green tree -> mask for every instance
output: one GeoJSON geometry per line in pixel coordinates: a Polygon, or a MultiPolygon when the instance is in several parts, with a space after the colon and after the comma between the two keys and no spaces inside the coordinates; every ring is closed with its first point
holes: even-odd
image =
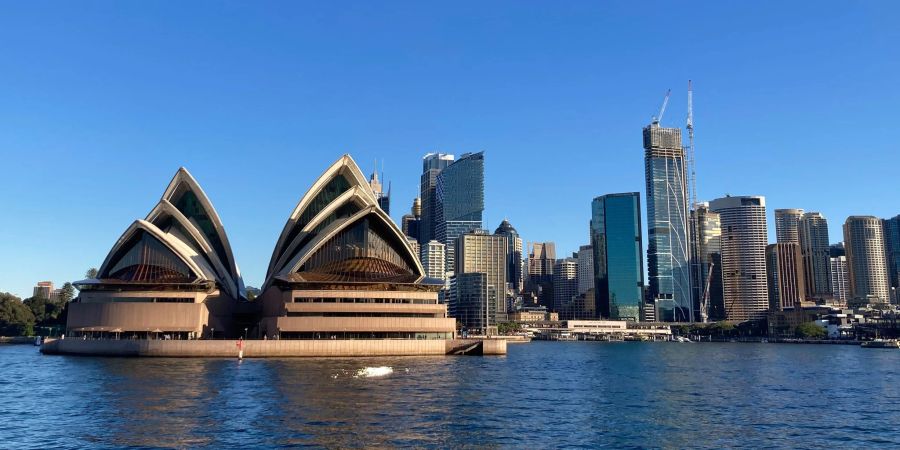
{"type": "Polygon", "coordinates": [[[85,278],[88,279],[93,279],[97,278],[98,274],[98,269],[92,267],[87,270],[85,274],[85,278]]]}
{"type": "Polygon", "coordinates": [[[806,322],[796,327],[795,332],[797,337],[805,339],[823,339],[826,337],[827,333],[825,329],[814,322],[806,322]]]}
{"type": "Polygon", "coordinates": [[[509,334],[518,331],[521,327],[519,323],[515,322],[504,322],[498,324],[498,332],[501,334],[509,334]]]}
{"type": "Polygon", "coordinates": [[[75,296],[75,289],[71,282],[65,282],[61,289],[59,300],[66,303],[72,300],[75,296]]]}
{"type": "Polygon", "coordinates": [[[17,297],[9,293],[4,292],[0,292],[0,335],[11,336],[32,335],[35,322],[34,315],[26,305],[17,297]]]}
{"type": "Polygon", "coordinates": [[[51,300],[41,297],[32,297],[27,299],[23,302],[32,312],[34,320],[39,324],[55,323],[62,313],[67,303],[57,300],[51,300]]]}

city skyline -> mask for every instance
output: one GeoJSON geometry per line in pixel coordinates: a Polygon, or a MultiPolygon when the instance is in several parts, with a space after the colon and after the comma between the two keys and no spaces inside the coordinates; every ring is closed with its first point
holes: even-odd
{"type": "MultiPolygon", "coordinates": [[[[898,31],[880,25],[853,30],[846,17],[878,22],[881,8],[863,5],[842,15],[824,10],[798,21],[799,5],[787,5],[784,18],[753,12],[767,38],[759,44],[748,26],[728,20],[716,25],[704,24],[699,16],[689,20],[708,34],[725,37],[726,43],[701,42],[679,35],[664,45],[676,52],[690,43],[695,51],[664,74],[640,75],[629,67],[652,45],[648,38],[615,26],[629,44],[619,48],[578,44],[581,37],[605,37],[591,27],[636,14],[620,4],[605,11],[582,3],[554,13],[575,21],[570,30],[542,29],[529,38],[526,32],[542,13],[537,7],[513,12],[507,27],[528,49],[490,40],[485,50],[477,51],[477,38],[492,36],[488,9],[469,19],[454,14],[448,20],[470,24],[474,41],[446,42],[439,32],[425,33],[423,48],[403,47],[401,38],[422,30],[406,22],[394,33],[376,24],[368,24],[376,42],[390,45],[373,49],[401,78],[389,83],[380,67],[362,58],[357,75],[326,80],[347,63],[331,64],[309,54],[293,55],[280,46],[243,65],[219,62],[209,68],[186,62],[193,53],[228,52],[225,44],[175,32],[173,41],[153,42],[141,38],[160,28],[171,11],[157,11],[141,23],[118,23],[103,31],[71,33],[71,27],[91,28],[97,16],[60,7],[44,19],[49,26],[70,19],[68,42],[60,44],[43,35],[10,51],[7,62],[18,70],[0,72],[1,90],[11,100],[0,106],[0,152],[11,172],[2,196],[4,220],[0,228],[0,289],[26,298],[37,280],[75,281],[102,260],[104,246],[142,212],[139,206],[154,201],[159,187],[181,165],[192,171],[215,200],[248,286],[263,284],[271,247],[285,219],[282,205],[296,203],[321,169],[341,154],[352,153],[368,174],[375,157],[384,167],[382,183],[392,185],[393,219],[397,224],[418,192],[421,158],[427,152],[462,153],[485,151],[485,228],[493,230],[507,217],[525,242],[555,242],[561,256],[589,243],[590,200],[598,195],[637,190],[646,203],[640,130],[656,112],[666,88],[674,89],[662,126],[684,127],[686,79],[694,79],[699,201],[731,195],[764,195],[767,201],[769,243],[774,242],[774,209],[795,208],[821,212],[827,219],[831,244],[842,240],[841,226],[849,215],[897,216],[897,205],[882,200],[900,158],[891,149],[892,112],[899,91],[884,81],[899,63],[885,58],[898,31]],[[490,71],[453,70],[440,76],[415,68],[422,61],[437,72],[450,66],[422,50],[447,47],[490,71]],[[168,62],[172,68],[138,75],[146,64],[95,44],[124,38],[137,52],[168,62]],[[358,76],[376,76],[377,91],[353,87],[347,94],[316,95],[356,83],[358,76]],[[757,60],[753,65],[780,64],[776,74],[757,68],[740,74],[730,66],[748,56],[757,60]],[[288,75],[319,63],[322,72],[297,85],[288,75]],[[795,173],[801,163],[808,173],[829,174],[829,183],[810,183],[795,173]],[[816,126],[829,132],[797,140],[796,130],[816,126]],[[755,168],[754,176],[734,177],[733,163],[755,168]],[[495,62],[489,52],[502,50],[510,59],[495,62]],[[606,61],[623,69],[599,74],[606,61]],[[256,91],[241,87],[255,81],[268,80],[256,91]],[[556,65],[568,70],[549,73],[534,70],[556,65]],[[291,166],[292,177],[272,176],[291,166]],[[540,43],[549,36],[559,36],[561,43],[540,43]],[[285,76],[266,72],[287,65],[285,76]],[[734,129],[750,134],[735,141],[734,129]],[[118,78],[103,84],[105,71],[118,78]],[[558,47],[568,50],[561,56],[550,55],[558,47]],[[833,34],[803,32],[828,28],[833,34]],[[88,54],[68,47],[97,49],[88,54]],[[135,165],[140,154],[153,155],[135,165]]],[[[290,42],[297,46],[328,24],[310,24],[310,31],[293,31],[272,15],[250,11],[252,17],[277,31],[290,32],[290,42]]],[[[10,39],[25,31],[14,21],[35,14],[26,6],[15,6],[2,21],[0,35],[10,39]]],[[[346,40],[328,48],[358,56],[371,47],[361,40],[346,40]]],[[[712,5],[709,15],[747,13],[737,6],[712,5]]],[[[359,22],[368,8],[360,5],[346,20],[359,22]]],[[[227,35],[229,24],[211,28],[212,36],[227,35]]],[[[669,20],[653,14],[647,26],[669,20]]],[[[253,58],[238,49],[227,55],[253,58]]],[[[674,7],[665,11],[686,20],[674,7]]]]}

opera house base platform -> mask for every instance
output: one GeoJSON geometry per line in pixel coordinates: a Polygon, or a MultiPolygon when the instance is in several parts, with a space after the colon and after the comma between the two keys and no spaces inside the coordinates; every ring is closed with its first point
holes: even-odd
{"type": "MultiPolygon", "coordinates": [[[[499,339],[465,339],[435,340],[379,339],[371,340],[355,339],[347,340],[244,340],[243,358],[313,357],[358,357],[468,355],[505,355],[507,351],[507,341],[499,339]]],[[[40,350],[45,354],[54,354],[96,356],[195,357],[209,358],[218,357],[238,358],[238,349],[235,340],[128,340],[67,338],[63,339],[46,339],[40,350]]]]}

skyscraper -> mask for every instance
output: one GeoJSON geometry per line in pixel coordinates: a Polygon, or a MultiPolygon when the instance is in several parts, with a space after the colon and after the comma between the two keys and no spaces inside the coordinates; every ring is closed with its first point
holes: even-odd
{"type": "Polygon", "coordinates": [[[387,192],[384,191],[382,183],[378,179],[377,171],[375,169],[370,176],[369,183],[375,195],[379,207],[390,216],[390,188],[389,186],[387,192]]]}
{"type": "Polygon", "coordinates": [[[414,238],[418,241],[420,237],[421,211],[421,201],[419,197],[415,198],[409,214],[402,216],[401,221],[402,230],[405,235],[414,238]]]}
{"type": "Polygon", "coordinates": [[[787,308],[799,307],[805,298],[805,288],[803,264],[799,244],[792,242],[781,242],[775,244],[771,244],[766,247],[767,276],[769,293],[769,309],[775,311],[781,311],[787,308]]]}
{"type": "Polygon", "coordinates": [[[699,308],[693,302],[689,261],[690,255],[689,218],[684,151],[682,145],[681,130],[676,128],[662,128],[656,122],[642,129],[645,155],[648,237],[648,248],[647,253],[650,297],[657,305],[658,320],[668,321],[691,322],[697,319],[699,308]]]}
{"type": "Polygon", "coordinates": [[[420,259],[427,277],[446,280],[445,257],[445,245],[439,242],[432,240],[420,248],[420,259]]]}
{"type": "Polygon", "coordinates": [[[523,242],[515,228],[505,218],[495,231],[495,234],[506,236],[508,246],[507,259],[507,281],[516,293],[520,293],[523,289],[524,278],[523,277],[523,242]]]}
{"type": "Polygon", "coordinates": [[[842,256],[830,257],[830,271],[833,290],[833,298],[838,304],[846,306],[850,298],[850,289],[849,276],[846,256],[842,256]]]}
{"type": "Polygon", "coordinates": [[[776,237],[777,243],[800,243],[799,232],[800,224],[800,220],[804,212],[804,209],[776,209],[774,212],[775,217],[776,237]]]}
{"type": "Polygon", "coordinates": [[[574,297],[578,294],[577,290],[578,274],[578,264],[576,258],[564,258],[556,261],[553,272],[554,308],[555,311],[562,311],[564,307],[569,307],[574,297]]]}
{"type": "Polygon", "coordinates": [[[577,276],[577,290],[578,294],[583,294],[594,287],[594,274],[593,253],[593,249],[591,245],[581,245],[577,254],[578,273],[577,276]]]}
{"type": "Polygon", "coordinates": [[[420,232],[419,241],[423,245],[436,237],[435,231],[436,225],[436,211],[437,207],[435,193],[438,175],[441,171],[454,161],[454,155],[450,154],[436,153],[427,153],[423,159],[423,171],[420,182],[421,212],[420,232]]]}
{"type": "Polygon", "coordinates": [[[482,216],[484,208],[484,152],[463,154],[458,160],[446,166],[437,176],[435,192],[435,232],[436,240],[446,245],[446,267],[455,267],[455,240],[464,233],[482,228],[482,216]]]}
{"type": "Polygon", "coordinates": [[[845,250],[846,251],[851,294],[850,305],[860,305],[883,304],[890,302],[889,286],[887,270],[887,262],[885,258],[883,230],[881,220],[872,216],[850,216],[846,221],[843,227],[845,250]]]}
{"type": "Polygon", "coordinates": [[[489,318],[490,325],[494,325],[507,320],[506,298],[507,277],[507,247],[506,236],[490,234],[485,230],[474,230],[463,234],[456,239],[456,252],[458,256],[456,260],[455,275],[459,276],[464,274],[481,273],[486,275],[485,282],[490,289],[492,296],[481,300],[491,304],[490,308],[494,313],[493,317],[489,318]]]}
{"type": "Polygon", "coordinates": [[[710,202],[710,210],[719,213],[721,228],[721,254],[723,278],[723,297],[725,320],[745,320],[761,318],[769,307],[766,274],[766,260],[767,228],[765,204],[765,198],[760,196],[727,196],[710,202]]]}
{"type": "Polygon", "coordinates": [[[639,192],[630,193],[610,194],[597,197],[592,201],[592,216],[590,224],[595,280],[595,297],[600,317],[621,320],[640,320],[640,312],[643,302],[644,274],[639,192]]]}
{"type": "Polygon", "coordinates": [[[828,228],[826,217],[817,212],[808,212],[801,216],[798,223],[799,229],[799,241],[802,255],[807,297],[811,299],[824,299],[833,295],[833,291],[831,283],[828,228]]]}
{"type": "Polygon", "coordinates": [[[536,296],[540,305],[545,306],[549,311],[554,307],[553,280],[553,270],[556,259],[555,246],[553,242],[538,243],[531,243],[527,264],[528,270],[525,290],[536,296]]]}
{"type": "Polygon", "coordinates": [[[892,302],[896,304],[900,304],[900,273],[900,215],[882,221],[885,246],[885,251],[888,265],[889,279],[893,297],[892,302]]]}

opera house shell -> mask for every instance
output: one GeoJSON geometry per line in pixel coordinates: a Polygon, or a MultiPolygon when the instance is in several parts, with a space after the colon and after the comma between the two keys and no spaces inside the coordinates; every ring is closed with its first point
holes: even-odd
{"type": "Polygon", "coordinates": [[[399,228],[379,206],[374,193],[357,165],[349,155],[344,155],[323,173],[303,197],[290,216],[275,246],[260,301],[262,311],[260,333],[268,338],[293,339],[449,339],[454,337],[455,320],[447,317],[446,305],[439,304],[437,294],[444,284],[441,280],[426,278],[424,270],[408,241],[399,228]]]}
{"type": "Polygon", "coordinates": [[[253,301],[246,301],[243,282],[218,214],[193,177],[183,168],[178,171],[158,203],[144,220],[136,220],[116,242],[100,268],[97,278],[75,282],[81,293],[70,306],[66,331],[71,335],[148,338],[195,339],[245,336],[262,339],[447,339],[455,338],[455,319],[448,318],[446,305],[438,303],[438,291],[444,286],[441,280],[427,278],[416,254],[395,222],[381,209],[367,180],[349,155],[344,155],[328,168],[301,199],[287,221],[273,251],[261,295],[253,301]]]}
{"type": "Polygon", "coordinates": [[[67,324],[69,335],[83,334],[134,337],[200,338],[230,333],[233,328],[233,313],[235,305],[244,295],[244,286],[227,237],[218,215],[202,189],[186,169],[180,168],[158,202],[145,219],[133,222],[113,246],[100,268],[96,278],[75,282],[81,293],[70,306],[67,324]]]}

